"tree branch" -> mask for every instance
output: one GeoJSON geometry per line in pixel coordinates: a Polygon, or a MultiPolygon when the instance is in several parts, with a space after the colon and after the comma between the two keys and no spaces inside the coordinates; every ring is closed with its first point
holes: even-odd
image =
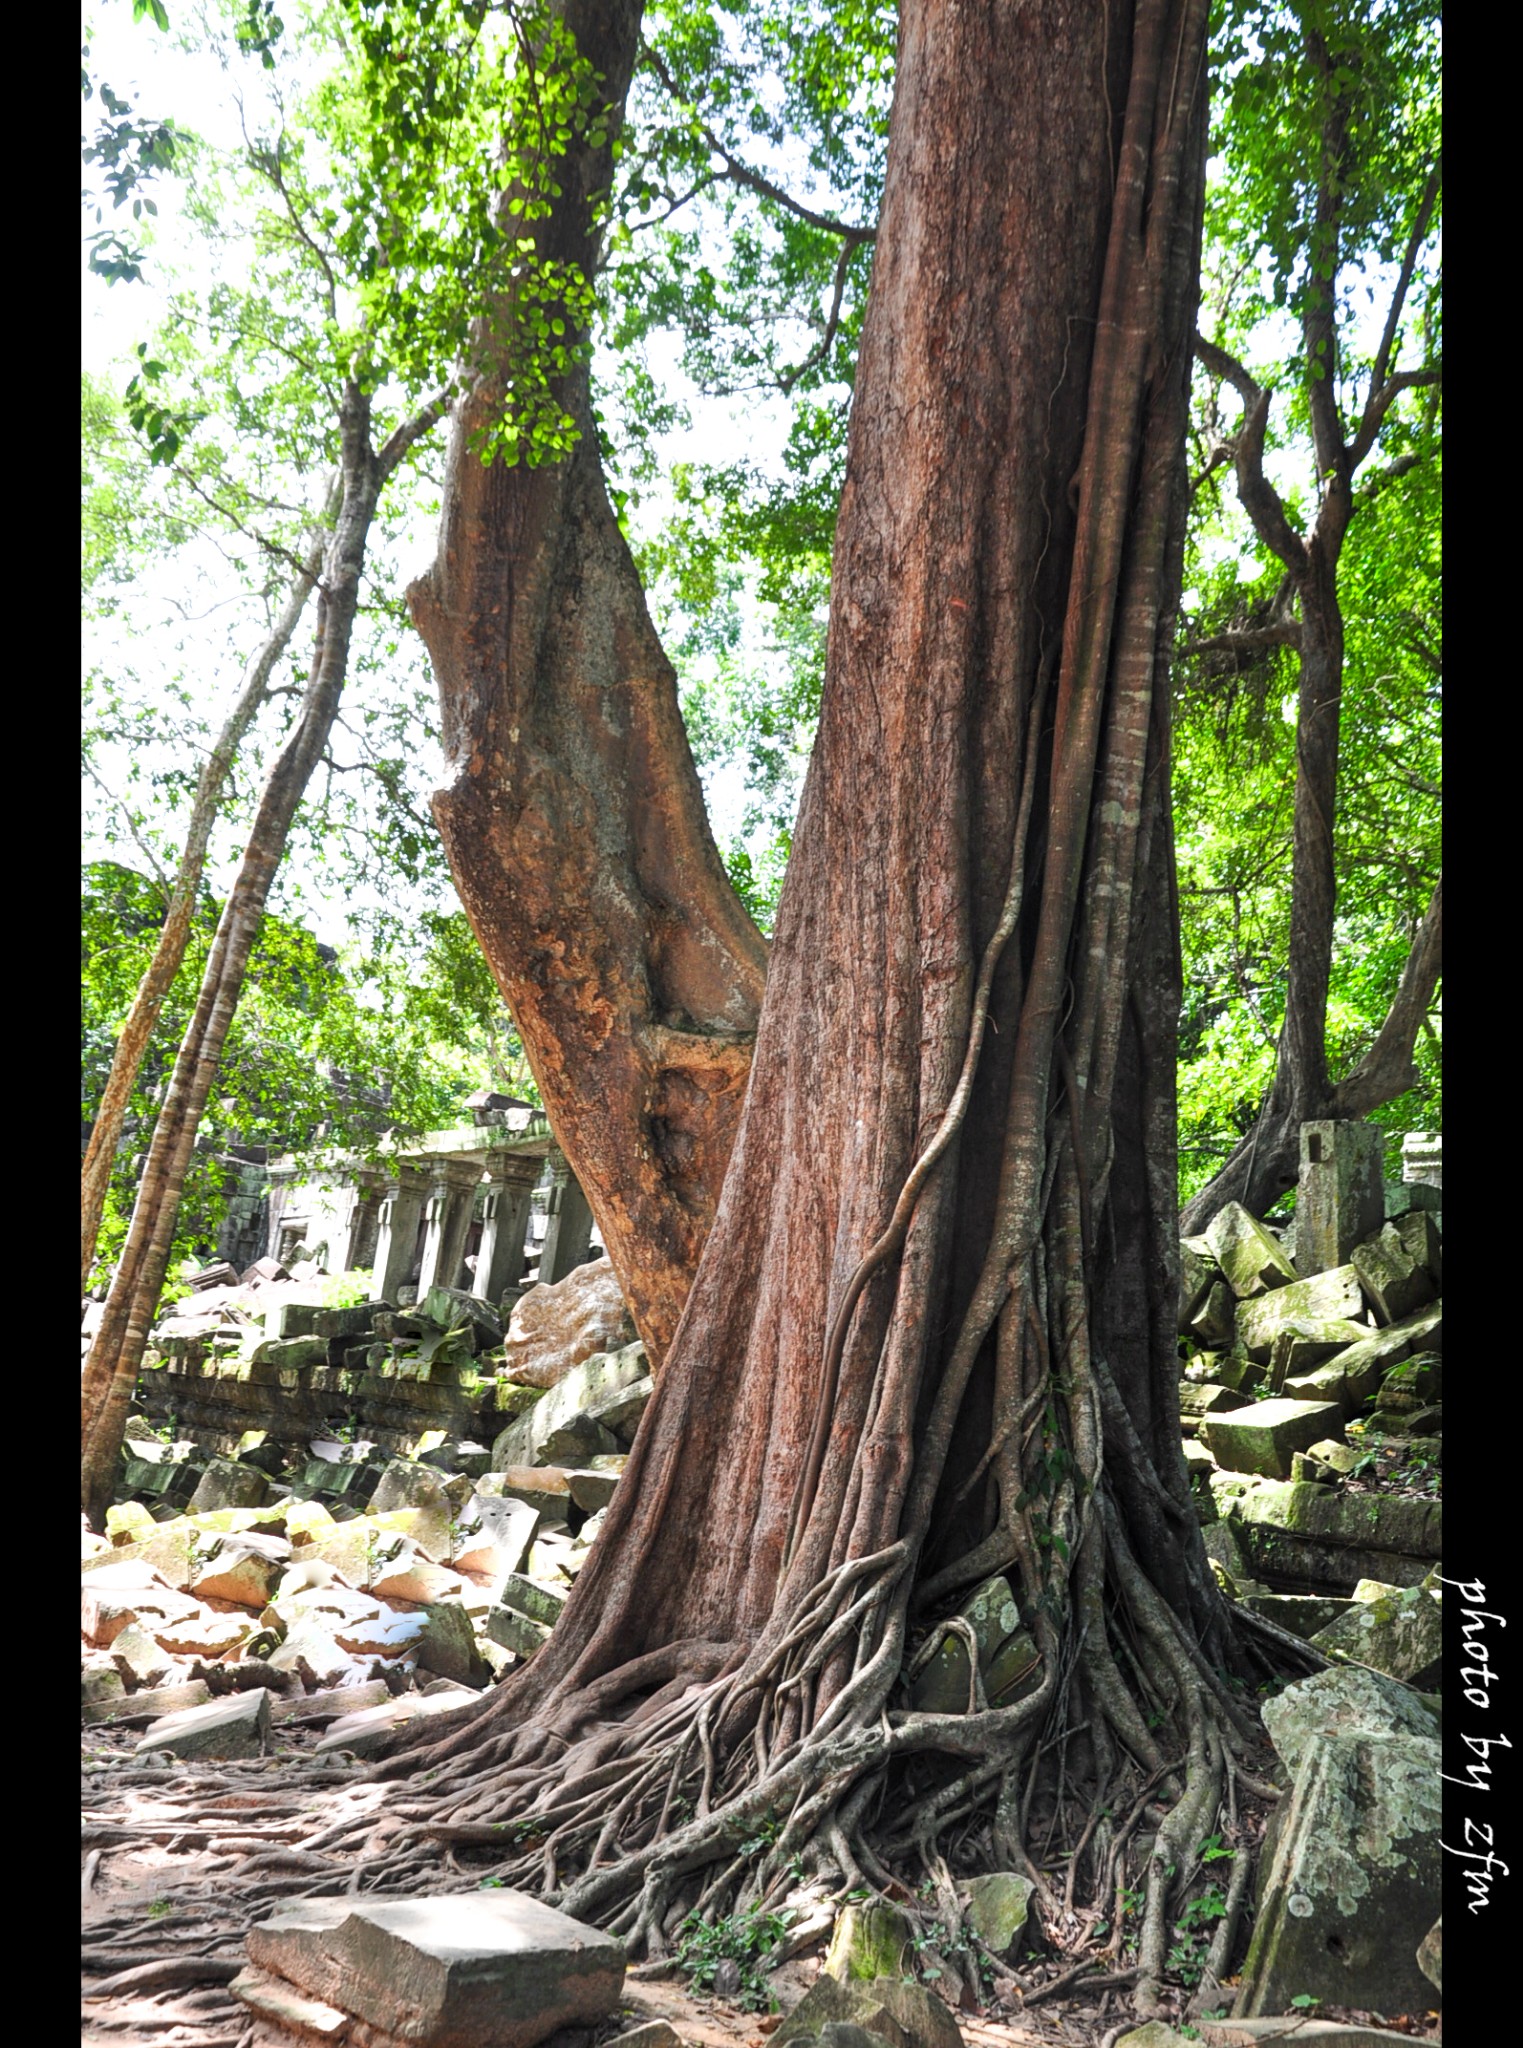
{"type": "Polygon", "coordinates": [[[450,401],[450,388],[446,385],[428,399],[412,416],[398,425],[376,456],[378,481],[384,482],[418,440],[431,431],[448,408],[450,401]]]}
{"type": "Polygon", "coordinates": [[[1394,999],[1372,1046],[1347,1077],[1335,1087],[1330,1115],[1342,1119],[1359,1119],[1415,1084],[1418,1078],[1412,1057],[1415,1040],[1430,1007],[1442,966],[1442,879],[1440,875],[1420,928],[1410,949],[1394,999]]]}
{"type": "MultiPolygon", "coordinates": [[[[844,222],[813,210],[794,198],[785,190],[749,167],[731,153],[711,128],[697,116],[696,109],[691,109],[701,137],[710,150],[721,159],[731,180],[771,200],[813,227],[846,238],[853,245],[874,241],[877,224],[859,225],[844,222]]],[[[641,51],[670,97],[680,105],[687,105],[659,55],[642,40],[641,51]]]]}
{"type": "Polygon", "coordinates": [[[822,337],[818,345],[799,365],[780,380],[780,388],[785,394],[790,393],[808,370],[825,360],[837,332],[849,264],[859,243],[853,240],[843,242],[836,267],[832,300],[822,337]]]}
{"type": "Polygon", "coordinates": [[[1351,468],[1356,466],[1370,451],[1391,405],[1403,390],[1441,384],[1441,368],[1429,367],[1394,373],[1369,400],[1357,436],[1349,451],[1351,468]]]}
{"type": "Polygon", "coordinates": [[[1278,647],[1299,648],[1301,643],[1301,627],[1295,620],[1258,627],[1230,629],[1186,643],[1178,651],[1185,656],[1211,652],[1249,652],[1278,647]]]}
{"type": "MultiPolygon", "coordinates": [[[[1428,231],[1439,190],[1441,159],[1436,159],[1429,173],[1407,245],[1380,343],[1373,363],[1365,419],[1385,383],[1400,320],[1418,256],[1428,231]]],[[[1358,438],[1364,437],[1365,424],[1362,420],[1358,438]]]]}

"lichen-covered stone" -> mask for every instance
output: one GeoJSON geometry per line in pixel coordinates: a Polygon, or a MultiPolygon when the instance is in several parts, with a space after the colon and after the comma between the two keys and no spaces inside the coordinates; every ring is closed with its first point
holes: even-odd
{"type": "Polygon", "coordinates": [[[1217,1280],[1210,1288],[1190,1318],[1187,1330],[1202,1344],[1211,1347],[1221,1347],[1231,1342],[1235,1326],[1235,1298],[1224,1280],[1217,1280]]]}
{"type": "Polygon", "coordinates": [[[1252,1358],[1267,1364],[1271,1357],[1274,1340],[1286,1329],[1334,1320],[1351,1320],[1363,1313],[1364,1300],[1357,1272],[1351,1264],[1283,1285],[1259,1298],[1240,1301],[1237,1316],[1237,1339],[1252,1358]]]}
{"type": "Polygon", "coordinates": [[[867,1982],[879,1977],[901,1976],[913,1951],[915,1929],[906,1916],[885,1899],[845,1905],[837,1914],[822,1970],[842,1983],[867,1982]]]}
{"type": "Polygon", "coordinates": [[[1270,1348],[1268,1384],[1277,1391],[1283,1389],[1288,1378],[1298,1377],[1363,1339],[1367,1332],[1359,1325],[1345,1318],[1294,1319],[1282,1326],[1274,1338],[1270,1348]]]}
{"type": "Polygon", "coordinates": [[[1311,1638],[1313,1645],[1331,1657],[1345,1656],[1425,1692],[1438,1683],[1442,1645],[1442,1618],[1440,1597],[1420,1586],[1404,1588],[1363,1579],[1355,1588],[1353,1605],[1311,1638]]]}
{"type": "Polygon", "coordinates": [[[1031,1879],[1015,1872],[996,1872],[970,1879],[963,1888],[966,1921],[981,1943],[996,1957],[1010,1957],[1024,1940],[1028,1924],[1029,1902],[1035,1887],[1031,1879]]]}
{"type": "MultiPolygon", "coordinates": [[[[971,1675],[967,1645],[960,1633],[949,1633],[912,1683],[911,1702],[919,1712],[961,1713],[969,1711],[971,1675]]],[[[979,1672],[986,1673],[998,1650],[1019,1629],[1020,1613],[1008,1580],[1001,1576],[982,1582],[964,1602],[957,1612],[970,1624],[979,1647],[979,1672]]]]}
{"type": "Polygon", "coordinates": [[[1417,1957],[1419,1968],[1438,1991],[1442,1993],[1442,1922],[1440,1917],[1434,1924],[1419,1946],[1417,1957]]]}
{"type": "Polygon", "coordinates": [[[1345,1594],[1363,1577],[1400,1585],[1416,1585],[1441,1551],[1442,1510],[1438,1502],[1346,1495],[1322,1485],[1257,1479],[1222,1473],[1212,1483],[1220,1513],[1234,1523],[1255,1575],[1272,1583],[1290,1580],[1304,1587],[1345,1594]]]}
{"type": "Polygon", "coordinates": [[[1192,1319],[1204,1303],[1212,1287],[1220,1281],[1220,1270],[1210,1253],[1199,1251],[1182,1240],[1180,1256],[1180,1295],[1177,1327],[1182,1334],[1189,1328],[1192,1319]]]}
{"type": "Polygon", "coordinates": [[[826,2027],[840,2023],[859,2027],[887,2048],[962,2048],[962,2036],[949,2009],[924,1986],[900,1977],[880,1977],[869,1982],[846,1984],[822,1972],[770,2040],[772,2048],[799,2048],[820,2036],[826,2027]]]}
{"type": "Polygon", "coordinates": [[[1245,1596],[1242,1604],[1285,1630],[1307,1641],[1353,1607],[1352,1600],[1334,1596],[1297,1595],[1256,1593],[1245,1596]]]}
{"type": "Polygon", "coordinates": [[[1296,1996],[1387,2013],[1424,2009],[1428,1997],[1415,1952],[1440,1907],[1440,1749],[1432,1735],[1360,1732],[1319,1737],[1300,1757],[1292,1790],[1281,1820],[1243,1976],[1239,2008],[1245,2016],[1283,2011],[1296,1996]]]}
{"type": "Polygon", "coordinates": [[[1400,1321],[1433,1298],[1437,1288],[1423,1258],[1410,1251],[1395,1224],[1386,1223],[1378,1233],[1353,1249],[1351,1256],[1366,1297],[1379,1323],[1384,1326],[1400,1321]]]}
{"type": "Polygon", "coordinates": [[[1289,1477],[1291,1455],[1342,1426],[1341,1410],[1334,1404],[1278,1399],[1250,1404],[1231,1413],[1208,1413],[1201,1425],[1201,1435],[1219,1466],[1226,1469],[1260,1474],[1274,1478],[1289,1477]]]}
{"type": "Polygon", "coordinates": [[[1253,1299],[1296,1280],[1295,1268],[1269,1230],[1239,1203],[1229,1202],[1213,1219],[1205,1234],[1212,1254],[1239,1300],[1253,1299]]]}

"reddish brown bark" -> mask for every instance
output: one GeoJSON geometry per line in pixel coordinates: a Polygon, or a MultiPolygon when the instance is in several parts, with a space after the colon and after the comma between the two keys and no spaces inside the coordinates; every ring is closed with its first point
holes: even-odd
{"type": "MultiPolygon", "coordinates": [[[[995,1781],[1071,1685],[1095,1706],[1094,1769],[1107,1778],[1118,1742],[1160,1761],[1108,1644],[1107,1602],[1120,1592],[1152,1654],[1184,1660],[1191,1755],[1226,1632],[1186,1492],[1174,1394],[1173,1044],[1179,984],[1160,649],[1167,645],[1182,536],[1183,436],[1204,141],[1203,7],[1192,0],[989,9],[913,0],[904,7],[886,187],[856,387],[821,718],[779,913],[746,1105],[715,1218],[680,1326],[601,1536],[549,1643],[467,1731],[424,1755],[467,1757],[481,1813],[553,1795],[525,1774],[538,1745],[581,1734],[573,1776],[640,1739],[613,1712],[657,1685],[641,1716],[728,1671],[711,1741],[731,1787],[757,1743],[759,1785],[715,1817],[699,1816],[570,1889],[571,1910],[603,1914],[648,1872],[636,1935],[652,1932],[681,1873],[731,1854],[749,1819],[923,1746],[981,1762],[995,1781]],[[1044,1659],[1037,1699],[996,1714],[877,1721],[900,1674],[913,1593],[928,1613],[994,1569],[1010,1570],[1044,1659]],[[823,1589],[881,1559],[885,1597],[781,1690],[776,1675],[823,1589]],[[917,1162],[945,1122],[966,1057],[974,1062],[970,1105],[895,1247],[851,1298],[917,1162]],[[994,936],[1007,927],[981,1034],[977,992],[994,936]]],[[[1158,1966],[1167,1880],[1160,1877],[1145,1960],[1158,1966]]],[[[1204,1811],[1193,1762],[1181,1828],[1204,1811]]]]}
{"type": "MultiPolygon", "coordinates": [[[[658,1363],[669,1345],[710,1223],[740,1110],[765,971],[766,945],[733,893],[715,848],[678,709],[675,677],[650,621],[642,587],[604,488],[585,368],[568,379],[562,396],[581,433],[570,459],[545,468],[483,466],[470,445],[504,405],[503,382],[489,366],[456,414],[439,557],[408,595],[439,680],[449,781],[433,805],[461,898],[518,1028],[556,1134],[589,1200],[647,1349],[658,1363]]],[[[609,150],[581,147],[556,166],[563,197],[536,230],[540,255],[590,274],[596,259],[595,203],[611,175],[609,150]]],[[[563,16],[614,108],[621,109],[638,47],[640,0],[569,0],[563,16]]],[[[513,307],[493,306],[478,337],[512,333],[513,307]]]]}

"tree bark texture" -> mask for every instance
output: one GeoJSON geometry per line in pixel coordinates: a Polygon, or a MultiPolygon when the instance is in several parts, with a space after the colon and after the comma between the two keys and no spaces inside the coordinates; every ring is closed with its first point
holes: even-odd
{"type": "MultiPolygon", "coordinates": [[[[574,454],[551,467],[484,465],[471,447],[505,402],[504,370],[491,364],[490,333],[512,334],[513,306],[500,301],[483,320],[479,339],[489,361],[456,414],[438,559],[408,594],[439,682],[448,780],[433,805],[458,890],[518,1029],[555,1132],[587,1197],[653,1363],[665,1357],[713,1214],[742,1102],[765,972],[766,944],[732,891],[715,847],[678,708],[675,677],[650,620],[639,576],[606,496],[585,366],[564,379],[560,395],[581,432],[574,454]]],[[[535,231],[541,256],[593,273],[598,249],[596,205],[611,179],[610,150],[580,146],[556,166],[563,197],[535,231]]],[[[569,0],[562,13],[582,55],[603,75],[603,99],[620,112],[639,45],[640,0],[569,0]]]]}
{"type": "MultiPolygon", "coordinates": [[[[693,1289],[604,1528],[550,1641],[463,1732],[421,1754],[466,1765],[464,1815],[557,1798],[527,1768],[551,1738],[583,1740],[574,1768],[554,1749],[560,1779],[605,1767],[697,1683],[704,1697],[692,1759],[697,1816],[678,1828],[668,1811],[622,1861],[611,1821],[564,1895],[571,1910],[603,1916],[643,1886],[620,1925],[651,1941],[683,1873],[729,1856],[760,1814],[790,1815],[774,1856],[829,1834],[841,1870],[863,1773],[922,1748],[960,1757],[1019,1839],[1010,1775],[1062,1694],[1074,1721],[1095,1718],[1089,1764],[1107,1782],[1120,1753],[1162,1767],[1110,1637],[1115,1597],[1135,1619],[1142,1663],[1173,1660],[1180,1734],[1192,1757],[1180,1828],[1200,1821],[1226,1627],[1189,1501],[1176,1414],[1173,1064],[1179,988],[1163,660],[1172,630],[1183,529],[1183,441],[1203,184],[1205,7],[1192,0],[986,8],[906,0],[880,222],[837,535],[824,703],[779,912],[745,1110],[693,1289]],[[999,1570],[1009,1571],[1042,1658],[1041,1692],[1022,1704],[955,1717],[900,1713],[907,1635],[999,1570]]],[[[1161,1963],[1165,1878],[1144,1957],[1161,1963]]]]}
{"type": "MultiPolygon", "coordinates": [[[[249,665],[240,693],[200,773],[183,851],[157,943],[118,1038],[82,1165],[82,1290],[89,1282],[110,1180],[132,1091],[164,1002],[184,959],[209,842],[225,785],[245,735],[266,696],[271,675],[295,631],[322,566],[327,539],[318,538],[292,580],[282,610],[249,665]]],[[[336,494],[329,515],[337,509],[336,494]]]]}
{"type": "Polygon", "coordinates": [[[341,500],[324,559],[312,666],[298,718],[267,779],[238,873],[219,921],[198,994],[155,1125],[124,1246],[82,1377],[82,1504],[94,1527],[99,1527],[111,1496],[128,1408],[167,1270],[179,1205],[199,1128],[292,821],[330,734],[345,680],[365,547],[381,484],[417,431],[410,422],[377,456],[370,444],[370,400],[357,384],[346,385],[341,414],[341,500]]]}

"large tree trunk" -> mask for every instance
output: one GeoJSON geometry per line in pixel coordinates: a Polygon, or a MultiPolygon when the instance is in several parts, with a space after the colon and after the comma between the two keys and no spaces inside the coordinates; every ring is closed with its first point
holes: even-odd
{"type": "MultiPolygon", "coordinates": [[[[513,306],[492,307],[477,337],[488,362],[456,415],[438,560],[408,594],[439,680],[449,781],[433,804],[458,891],[513,1016],[555,1131],[589,1201],[649,1354],[659,1364],[672,1338],[718,1197],[744,1092],[765,972],[766,944],[734,894],[715,848],[677,704],[675,676],[653,630],[637,571],[606,496],[585,366],[560,394],[581,433],[570,459],[544,468],[485,466],[471,448],[502,409],[509,370],[492,366],[488,333],[503,335],[511,356],[513,306]]],[[[611,177],[611,151],[578,146],[556,166],[563,196],[536,232],[540,256],[591,274],[596,260],[595,202],[611,177]]],[[[562,14],[618,116],[638,49],[641,0],[568,0],[562,14]]]]}
{"type": "Polygon", "coordinates": [[[112,1491],[128,1407],[171,1254],[178,1211],[198,1132],[273,883],[298,806],[327,743],[343,690],[367,538],[381,485],[420,428],[416,421],[399,430],[378,457],[370,445],[370,398],[352,382],[345,387],[341,416],[341,501],[325,557],[312,667],[296,725],[270,771],[239,869],[214,937],[198,996],[155,1125],[126,1240],[82,1376],[82,1504],[93,1525],[99,1528],[112,1491]]]}
{"type": "Polygon", "coordinates": [[[1190,1758],[1151,1864],[1143,1969],[1161,1967],[1170,1866],[1207,1831],[1233,1709],[1218,1676],[1228,1634],[1188,1498],[1174,1389],[1173,1040],[1179,993],[1163,675],[1182,542],[1184,422],[1204,156],[1204,6],[1196,0],[985,8],[906,0],[881,217],[837,538],[825,698],[778,919],[745,1111],[697,1278],[607,1522],[549,1643],[463,1730],[421,1756],[455,1760],[451,1824],[533,1810],[557,1835],[566,1904],[658,1945],[674,1900],[718,1870],[709,1905],[733,1893],[759,1818],[787,1820],[745,1898],[758,1895],[796,1852],[853,1880],[886,1768],[924,1768],[919,1809],[890,1804],[874,1838],[890,1854],[982,1801],[995,1807],[997,1851],[1020,1856],[1023,1780],[1051,1715],[1082,1724],[1086,1796],[1165,1761],[1133,1695],[1170,1700],[1169,1754],[1190,1758]],[[900,1712],[908,1635],[997,1570],[1009,1571],[1040,1656],[1040,1690],[1020,1703],[954,1717],[900,1712]],[[588,1796],[617,1769],[620,1805],[588,1796]]]}
{"type": "MultiPolygon", "coordinates": [[[[249,664],[243,686],[201,770],[183,850],[156,945],[117,1041],[82,1166],[82,1289],[89,1284],[105,1202],[131,1094],[166,997],[184,960],[209,841],[226,782],[246,733],[265,698],[273,670],[289,643],[320,572],[327,541],[320,535],[291,581],[283,608],[249,664]]],[[[336,491],[328,508],[330,518],[337,510],[336,491]]]]}

